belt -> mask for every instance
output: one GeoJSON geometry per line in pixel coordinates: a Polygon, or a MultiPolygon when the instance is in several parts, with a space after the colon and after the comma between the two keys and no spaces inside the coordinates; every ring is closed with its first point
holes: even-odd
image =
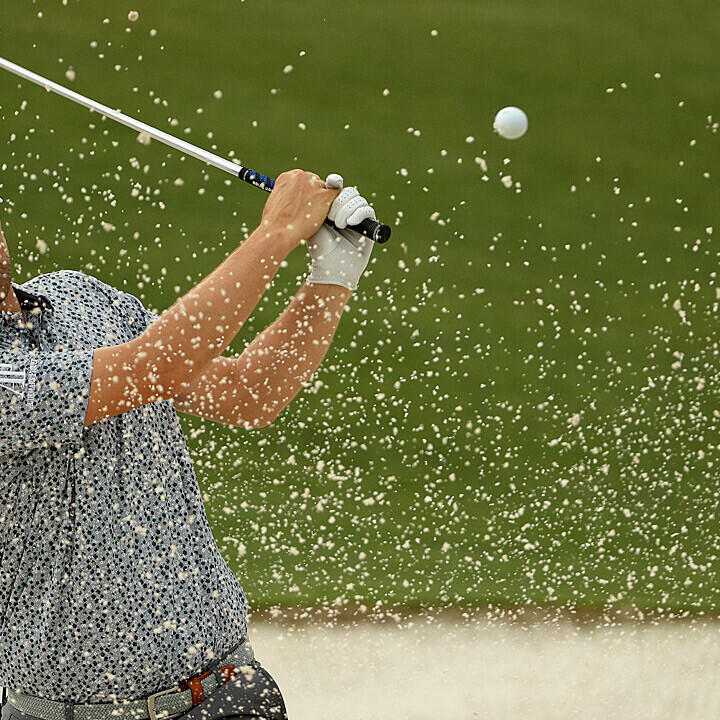
{"type": "Polygon", "coordinates": [[[172,687],[159,691],[141,699],[108,703],[74,704],[70,702],[54,701],[20,693],[7,688],[7,702],[22,713],[46,720],[159,720],[183,714],[197,705],[222,684],[236,675],[240,667],[249,665],[255,658],[250,642],[246,638],[223,657],[214,661],[207,670],[172,687]]]}

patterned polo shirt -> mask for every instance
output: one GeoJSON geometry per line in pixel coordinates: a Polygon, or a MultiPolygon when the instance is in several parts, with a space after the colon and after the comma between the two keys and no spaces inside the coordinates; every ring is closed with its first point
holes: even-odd
{"type": "Polygon", "coordinates": [[[0,684],[31,695],[77,703],[106,702],[140,698],[197,673],[247,635],[247,606],[243,589],[219,552],[207,519],[189,451],[172,401],[154,402],[83,428],[90,388],[94,348],[121,344],[137,336],[157,317],[135,297],[80,272],[64,270],[43,275],[13,287],[24,312],[0,312],[0,684]]]}

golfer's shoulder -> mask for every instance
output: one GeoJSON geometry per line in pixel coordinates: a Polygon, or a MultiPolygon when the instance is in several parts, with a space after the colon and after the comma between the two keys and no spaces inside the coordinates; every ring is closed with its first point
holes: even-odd
{"type": "Polygon", "coordinates": [[[87,307],[95,305],[104,305],[108,302],[115,305],[119,305],[120,291],[92,275],[74,270],[64,269],[37,276],[27,283],[30,290],[45,294],[52,300],[69,301],[75,304],[87,307]]]}
{"type": "Polygon", "coordinates": [[[27,287],[34,291],[50,290],[72,292],[80,292],[101,293],[113,295],[117,295],[118,291],[110,285],[91,275],[75,270],[64,269],[36,276],[26,283],[27,287]]]}

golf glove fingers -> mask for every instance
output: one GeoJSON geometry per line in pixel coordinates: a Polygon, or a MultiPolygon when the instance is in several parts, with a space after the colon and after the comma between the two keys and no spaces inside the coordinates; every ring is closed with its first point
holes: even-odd
{"type": "Polygon", "coordinates": [[[376,216],[374,210],[360,194],[356,187],[347,187],[342,190],[332,204],[328,213],[329,219],[334,222],[337,227],[341,229],[345,228],[349,225],[356,225],[368,218],[375,220],[376,216]]]}
{"type": "MultiPolygon", "coordinates": [[[[311,271],[307,282],[315,284],[335,284],[343,286],[352,291],[356,290],[360,277],[367,266],[375,243],[370,239],[346,227],[342,229],[332,228],[324,225],[306,242],[311,259],[311,271]]],[[[376,218],[373,210],[354,188],[347,188],[355,190],[355,194],[349,194],[353,207],[349,213],[345,210],[347,201],[341,203],[334,216],[341,210],[345,220],[354,224],[367,217],[376,218]]]]}

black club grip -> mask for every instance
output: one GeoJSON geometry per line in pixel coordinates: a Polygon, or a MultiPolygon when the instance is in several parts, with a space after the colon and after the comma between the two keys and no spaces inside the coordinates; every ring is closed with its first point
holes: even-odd
{"type": "MultiPolygon", "coordinates": [[[[348,225],[347,228],[360,233],[377,243],[381,244],[388,241],[391,235],[391,228],[387,225],[371,219],[367,218],[357,225],[348,225]]],[[[324,223],[335,228],[334,223],[327,218],[324,223]]]]}

